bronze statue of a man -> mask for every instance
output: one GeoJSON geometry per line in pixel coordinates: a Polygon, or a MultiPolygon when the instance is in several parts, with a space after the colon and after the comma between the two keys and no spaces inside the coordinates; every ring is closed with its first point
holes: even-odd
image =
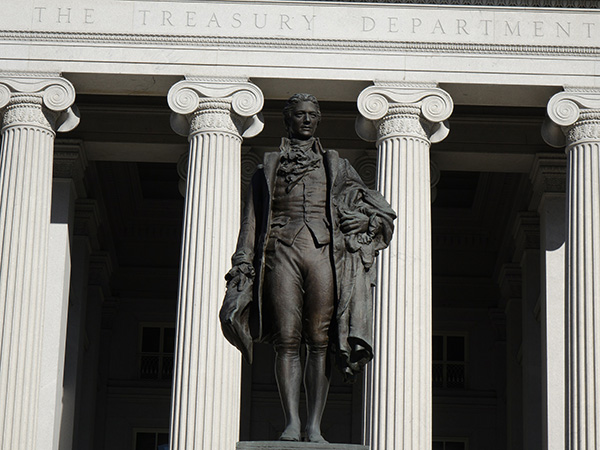
{"type": "Polygon", "coordinates": [[[334,150],[324,150],[314,135],[321,118],[319,105],[314,95],[296,94],[289,99],[284,108],[284,118],[289,138],[283,138],[279,152],[267,153],[252,179],[243,217],[236,251],[232,258],[233,267],[227,275],[227,292],[220,316],[225,337],[241,350],[248,363],[252,361],[252,342],[257,341],[272,343],[276,352],[275,373],[285,417],[285,427],[280,440],[299,441],[301,434],[299,407],[303,374],[307,407],[306,439],[311,442],[324,442],[320,428],[330,382],[330,361],[333,354],[346,379],[351,382],[372,357],[372,308],[371,287],[374,280],[373,262],[378,251],[388,245],[393,233],[394,212],[378,192],[368,189],[351,165],[334,150]],[[304,372],[301,366],[300,351],[302,343],[307,346],[304,372]]]}

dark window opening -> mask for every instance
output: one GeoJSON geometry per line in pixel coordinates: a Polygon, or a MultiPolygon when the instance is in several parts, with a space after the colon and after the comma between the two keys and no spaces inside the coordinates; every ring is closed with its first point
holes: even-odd
{"type": "Polygon", "coordinates": [[[173,373],[175,334],[175,328],[172,326],[143,326],[141,332],[140,372],[140,378],[146,380],[171,380],[173,373]]]}
{"type": "Polygon", "coordinates": [[[439,388],[460,389],[466,387],[466,341],[465,336],[437,334],[433,336],[433,346],[432,350],[433,358],[433,388],[439,388]]]}

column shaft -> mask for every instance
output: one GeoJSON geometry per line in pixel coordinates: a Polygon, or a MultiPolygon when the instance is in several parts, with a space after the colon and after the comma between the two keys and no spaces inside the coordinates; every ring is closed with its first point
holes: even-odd
{"type": "Polygon", "coordinates": [[[0,352],[0,435],[3,449],[33,449],[37,411],[37,392],[40,367],[40,331],[42,318],[48,234],[50,214],[53,138],[55,134],[50,130],[34,126],[26,127],[6,127],[2,133],[0,172],[0,292],[0,321],[2,328],[0,352]]]}
{"type": "Polygon", "coordinates": [[[379,161],[378,188],[398,215],[397,228],[388,249],[382,251],[378,264],[374,309],[375,332],[374,341],[376,356],[367,373],[367,402],[372,405],[368,411],[366,434],[371,449],[426,449],[432,446],[431,340],[431,223],[429,169],[429,142],[418,138],[396,137],[382,141],[379,145],[379,161]]]}
{"type": "Polygon", "coordinates": [[[43,316],[50,219],[53,149],[55,130],[68,131],[77,125],[78,119],[71,109],[75,94],[72,84],[58,77],[36,78],[15,77],[0,77],[0,115],[2,119],[2,143],[0,149],[0,450],[27,450],[35,448],[35,441],[40,379],[43,316]]]}
{"type": "Polygon", "coordinates": [[[567,446],[570,450],[591,450],[600,447],[600,419],[597,410],[600,400],[600,336],[598,329],[600,322],[600,182],[600,142],[588,142],[575,145],[568,150],[567,159],[569,177],[567,187],[568,220],[567,225],[567,285],[566,289],[567,359],[567,419],[568,423],[567,446]]]}
{"type": "Polygon", "coordinates": [[[432,448],[432,315],[431,230],[430,143],[442,140],[449,130],[442,122],[448,118],[452,110],[452,101],[448,94],[434,86],[394,84],[377,84],[364,90],[358,98],[358,107],[363,117],[357,121],[357,132],[365,139],[378,138],[378,189],[398,214],[394,236],[388,248],[382,251],[377,268],[377,283],[374,302],[374,358],[367,371],[365,391],[365,441],[372,450],[422,450],[432,448]]]}
{"type": "Polygon", "coordinates": [[[543,136],[550,145],[559,146],[566,144],[567,166],[566,199],[567,203],[565,288],[566,384],[566,433],[565,442],[567,450],[594,450],[600,447],[600,416],[597,411],[600,399],[600,90],[596,88],[566,88],[564,92],[556,93],[550,100],[547,108],[549,119],[544,123],[543,136]]]}
{"type": "Polygon", "coordinates": [[[239,425],[239,407],[241,382],[240,355],[221,335],[218,315],[225,289],[223,278],[230,264],[229,257],[235,250],[237,228],[240,221],[240,195],[241,139],[233,135],[214,132],[198,134],[191,139],[188,181],[187,185],[179,296],[177,360],[173,406],[172,449],[233,449],[237,440],[239,425]]]}
{"type": "Polygon", "coordinates": [[[2,117],[2,144],[0,148],[0,450],[29,450],[36,447],[35,443],[40,381],[43,318],[52,182],[52,158],[55,130],[70,131],[80,122],[70,107],[75,99],[75,91],[69,82],[59,77],[45,78],[15,77],[0,78],[0,113],[2,117]]]}
{"type": "Polygon", "coordinates": [[[178,83],[170,89],[168,100],[173,112],[171,124],[180,135],[189,133],[190,147],[187,174],[185,210],[178,301],[178,319],[170,439],[170,450],[233,450],[239,438],[239,427],[241,376],[241,355],[222,335],[219,319],[219,311],[225,292],[225,275],[230,265],[229,256],[234,253],[240,221],[241,144],[243,135],[254,135],[263,129],[255,115],[262,109],[263,95],[255,86],[243,80],[220,81],[196,79],[188,79],[178,83]]]}

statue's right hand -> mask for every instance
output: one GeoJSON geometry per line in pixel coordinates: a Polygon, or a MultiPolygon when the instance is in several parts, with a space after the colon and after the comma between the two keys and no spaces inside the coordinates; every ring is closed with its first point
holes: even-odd
{"type": "Polygon", "coordinates": [[[344,212],[341,217],[340,222],[340,228],[343,233],[347,234],[351,234],[365,232],[368,230],[369,222],[369,217],[362,213],[358,211],[352,211],[348,212],[344,212]]]}

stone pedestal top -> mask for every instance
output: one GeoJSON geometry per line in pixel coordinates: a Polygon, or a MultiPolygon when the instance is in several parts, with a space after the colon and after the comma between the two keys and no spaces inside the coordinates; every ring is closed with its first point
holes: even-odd
{"type": "Polygon", "coordinates": [[[352,444],[334,443],[320,443],[298,442],[272,441],[244,441],[237,443],[236,450],[369,450],[368,446],[352,444]]]}

